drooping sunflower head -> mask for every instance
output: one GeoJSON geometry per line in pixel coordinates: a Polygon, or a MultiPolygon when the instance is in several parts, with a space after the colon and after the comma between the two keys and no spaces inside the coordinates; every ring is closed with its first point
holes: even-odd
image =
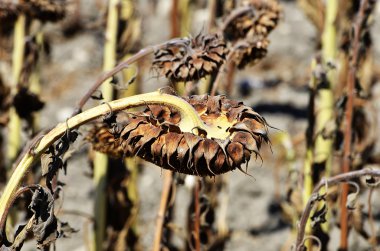
{"type": "Polygon", "coordinates": [[[201,176],[213,176],[241,168],[242,164],[247,164],[253,153],[257,158],[262,143],[269,141],[267,134],[267,125],[264,119],[250,107],[244,105],[240,102],[230,100],[222,96],[196,95],[182,99],[191,105],[205,125],[202,130],[183,130],[181,122],[182,118],[180,112],[170,107],[157,105],[149,105],[143,112],[136,112],[122,119],[122,126],[117,129],[108,127],[104,124],[97,125],[90,132],[87,138],[92,143],[95,150],[110,154],[116,157],[129,156],[138,156],[163,168],[182,173],[201,176]]]}
{"type": "Polygon", "coordinates": [[[200,34],[194,38],[186,39],[181,43],[171,44],[155,53],[155,57],[153,63],[153,67],[157,70],[160,75],[164,76],[174,83],[176,82],[198,80],[210,74],[217,72],[219,68],[223,63],[227,52],[224,40],[216,34],[210,35],[202,35],[200,34]]]}
{"type": "Polygon", "coordinates": [[[245,0],[240,2],[237,9],[230,13],[228,24],[224,28],[224,37],[229,41],[235,41],[246,38],[248,33],[252,36],[267,36],[277,25],[280,18],[281,10],[280,5],[274,0],[245,0]]]}

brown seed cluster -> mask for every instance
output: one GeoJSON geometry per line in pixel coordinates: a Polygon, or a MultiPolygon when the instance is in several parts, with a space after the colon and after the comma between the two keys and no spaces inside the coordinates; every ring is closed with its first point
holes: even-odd
{"type": "Polygon", "coordinates": [[[222,96],[195,95],[184,99],[192,105],[206,125],[213,126],[224,125],[228,137],[219,139],[202,136],[189,132],[182,132],[179,123],[181,119],[180,113],[171,108],[157,105],[151,105],[143,112],[136,113],[122,122],[126,125],[119,130],[111,130],[105,125],[94,127],[86,138],[92,143],[94,149],[117,157],[122,156],[138,156],[163,168],[186,174],[202,176],[213,176],[237,169],[241,170],[241,164],[247,164],[252,154],[258,156],[260,147],[263,141],[268,142],[266,121],[251,108],[244,105],[240,102],[229,100],[222,96]]]}
{"type": "Polygon", "coordinates": [[[260,60],[266,56],[267,52],[267,48],[269,45],[269,40],[265,37],[258,37],[251,40],[242,41],[235,47],[234,58],[236,65],[239,69],[241,69],[248,65],[253,65],[260,61],[260,60]]]}
{"type": "Polygon", "coordinates": [[[0,20],[3,26],[4,23],[13,22],[16,20],[18,13],[18,9],[17,9],[15,4],[10,3],[1,1],[0,4],[0,20]]]}
{"type": "Polygon", "coordinates": [[[20,13],[24,13],[27,17],[37,19],[43,21],[43,22],[48,21],[54,22],[63,19],[65,15],[65,0],[20,0],[17,4],[12,2],[4,3],[0,1],[0,21],[5,24],[8,24],[14,22],[20,13]]]}
{"type": "Polygon", "coordinates": [[[281,9],[278,3],[274,0],[247,0],[240,3],[240,10],[239,8],[235,10],[235,13],[230,13],[234,16],[225,28],[224,33],[225,38],[230,41],[235,41],[249,36],[253,37],[258,35],[263,36],[267,36],[277,25],[280,17],[281,9]],[[246,7],[252,7],[249,9],[246,7]]]}
{"type": "Polygon", "coordinates": [[[23,0],[21,7],[30,17],[38,19],[42,21],[51,21],[53,22],[58,21],[64,18],[65,14],[65,1],[55,0],[23,0]]]}
{"type": "Polygon", "coordinates": [[[275,28],[279,20],[281,9],[277,2],[273,0],[246,0],[240,2],[239,7],[231,13],[227,19],[227,22],[224,28],[224,36],[226,40],[235,45],[234,49],[235,51],[233,59],[238,68],[242,68],[249,64],[252,65],[256,63],[266,55],[269,42],[267,38],[268,34],[275,28]]]}
{"type": "Polygon", "coordinates": [[[163,49],[159,50],[155,53],[155,58],[153,62],[153,67],[158,70],[159,74],[164,76],[173,82],[198,80],[210,74],[217,72],[219,68],[223,63],[227,52],[225,42],[217,34],[209,35],[203,35],[199,34],[194,38],[186,40],[181,43],[172,44],[163,49]]]}

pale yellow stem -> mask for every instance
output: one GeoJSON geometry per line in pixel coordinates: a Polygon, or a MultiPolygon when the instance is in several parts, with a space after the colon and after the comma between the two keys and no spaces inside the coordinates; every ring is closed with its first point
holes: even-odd
{"type": "MultiPolygon", "coordinates": [[[[106,179],[107,179],[108,159],[107,155],[99,152],[95,152],[93,164],[94,168],[94,182],[96,187],[95,190],[96,197],[95,198],[95,250],[103,250],[103,245],[106,226],[106,188],[107,184],[106,179]]],[[[104,58],[103,61],[103,71],[108,71],[115,67],[116,61],[117,32],[118,28],[118,8],[119,0],[109,0],[108,4],[107,27],[105,33],[104,58]]],[[[113,101],[114,95],[114,88],[111,83],[111,79],[107,79],[101,87],[101,91],[105,102],[113,101]]]]}
{"type": "MultiPolygon", "coordinates": [[[[23,64],[25,41],[25,25],[26,19],[24,14],[20,14],[17,19],[14,30],[14,44],[12,58],[12,79],[13,77],[11,92],[12,96],[16,94],[18,89],[18,84],[23,64]]],[[[21,121],[14,107],[11,107],[9,114],[10,119],[8,125],[8,136],[7,159],[11,164],[16,158],[20,148],[21,142],[21,121]]]]}
{"type": "MultiPolygon", "coordinates": [[[[328,123],[334,123],[334,96],[333,91],[336,81],[337,76],[336,71],[331,69],[327,72],[327,76],[329,84],[327,88],[320,89],[318,93],[319,99],[317,105],[316,116],[316,129],[317,135],[315,143],[315,149],[314,158],[316,163],[320,163],[325,162],[325,171],[324,176],[328,178],[331,174],[333,151],[333,141],[332,137],[328,138],[324,138],[322,134],[323,130],[328,127],[328,123]]],[[[337,40],[336,21],[338,10],[339,0],[331,0],[327,1],[326,0],[324,30],[322,36],[322,49],[323,61],[325,64],[329,62],[333,63],[336,61],[337,47],[337,40]]],[[[329,228],[328,219],[327,223],[322,225],[322,229],[327,232],[329,228]]],[[[326,219],[330,218],[330,214],[328,214],[326,219]]]]}

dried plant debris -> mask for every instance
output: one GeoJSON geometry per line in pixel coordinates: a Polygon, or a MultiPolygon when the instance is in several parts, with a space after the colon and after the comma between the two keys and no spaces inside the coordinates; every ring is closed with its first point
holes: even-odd
{"type": "Polygon", "coordinates": [[[13,99],[13,104],[15,108],[17,113],[21,118],[26,119],[30,119],[32,113],[40,110],[43,108],[44,104],[37,95],[29,91],[28,88],[22,87],[21,87],[13,99]]]}
{"type": "Polygon", "coordinates": [[[241,9],[239,11],[239,8],[232,12],[227,18],[228,19],[227,24],[224,28],[224,37],[229,41],[235,41],[247,37],[247,35],[254,36],[258,35],[263,36],[267,36],[277,25],[280,18],[281,10],[280,5],[276,1],[272,0],[245,0],[240,2],[238,5],[241,9]],[[246,11],[248,7],[252,8],[246,11]]]}
{"type": "Polygon", "coordinates": [[[214,130],[224,131],[225,138],[207,138],[207,131],[202,135],[181,131],[180,123],[181,117],[178,111],[164,106],[150,105],[145,111],[135,113],[122,120],[122,126],[116,130],[104,124],[95,126],[86,137],[92,144],[93,148],[98,151],[109,154],[115,157],[130,156],[138,156],[163,168],[186,174],[202,176],[213,176],[237,169],[241,170],[241,164],[247,164],[253,152],[257,158],[262,141],[269,142],[267,134],[267,125],[264,119],[250,107],[244,105],[240,102],[229,100],[222,96],[195,95],[184,99],[192,105],[204,123],[214,130]]]}
{"type": "Polygon", "coordinates": [[[217,35],[203,35],[199,34],[194,38],[186,39],[181,43],[170,44],[166,48],[159,50],[155,53],[155,58],[153,62],[153,66],[159,73],[159,74],[164,76],[173,82],[198,80],[210,74],[217,72],[220,66],[224,63],[227,51],[224,40],[217,35]]]}
{"type": "Polygon", "coordinates": [[[4,246],[10,247],[13,250],[21,250],[23,244],[31,235],[35,237],[37,241],[37,249],[43,249],[48,248],[56,239],[64,237],[70,237],[71,233],[77,232],[66,223],[59,220],[56,218],[54,210],[54,195],[48,190],[41,186],[37,186],[33,193],[31,201],[28,207],[28,209],[33,213],[29,220],[25,225],[20,225],[16,231],[13,243],[3,242],[4,246]]]}

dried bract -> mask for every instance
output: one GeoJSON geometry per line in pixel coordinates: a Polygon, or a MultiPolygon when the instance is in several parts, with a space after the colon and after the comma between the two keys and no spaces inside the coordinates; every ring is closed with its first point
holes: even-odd
{"type": "Polygon", "coordinates": [[[219,68],[223,63],[227,52],[225,42],[217,35],[202,35],[200,34],[194,38],[182,41],[183,43],[170,44],[166,48],[159,50],[155,53],[155,58],[153,62],[153,67],[158,70],[159,74],[164,76],[174,82],[198,80],[210,74],[217,72],[219,68]]]}
{"type": "Polygon", "coordinates": [[[125,126],[120,131],[106,130],[105,125],[94,127],[87,138],[92,143],[95,150],[116,156],[138,156],[163,168],[186,174],[202,176],[213,176],[237,169],[241,169],[241,164],[247,164],[253,152],[257,157],[262,142],[268,142],[267,131],[267,125],[264,119],[251,108],[244,105],[240,102],[229,100],[222,96],[195,95],[184,99],[191,104],[209,130],[198,134],[190,132],[183,132],[180,125],[181,117],[178,111],[164,106],[152,105],[142,112],[137,113],[123,120],[125,126]],[[216,135],[223,135],[219,138],[206,137],[211,134],[216,135]]]}

